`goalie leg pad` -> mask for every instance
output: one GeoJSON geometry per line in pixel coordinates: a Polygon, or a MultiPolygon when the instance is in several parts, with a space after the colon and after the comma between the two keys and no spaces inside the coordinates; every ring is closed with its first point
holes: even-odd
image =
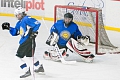
{"type": "Polygon", "coordinates": [[[44,59],[49,60],[51,59],[50,54],[49,52],[45,51],[43,57],[44,59]]]}
{"type": "Polygon", "coordinates": [[[67,43],[66,45],[68,48],[69,49],[73,52],[75,52],[81,55],[82,54],[88,55],[87,54],[89,55],[91,52],[86,49],[85,49],[83,45],[79,44],[80,43],[75,40],[76,39],[71,38],[70,39],[67,43]]]}
{"type": "MultiPolygon", "coordinates": [[[[59,61],[60,59],[59,60],[60,57],[58,53],[57,54],[56,50],[51,50],[49,51],[45,51],[44,56],[43,54],[44,59],[48,60],[59,61]]],[[[61,54],[62,53],[63,58],[65,58],[69,56],[69,54],[66,54],[66,50],[67,49],[63,48],[61,49],[60,50],[61,54]]]]}
{"type": "Polygon", "coordinates": [[[60,51],[61,52],[63,57],[65,58],[69,56],[69,54],[67,54],[67,52],[65,48],[61,48],[60,51]]]}
{"type": "Polygon", "coordinates": [[[85,47],[80,44],[77,43],[80,43],[75,40],[76,39],[71,38],[67,43],[66,45],[68,48],[69,49],[74,53],[76,53],[79,57],[80,55],[80,59],[81,57],[84,62],[90,62],[88,63],[93,62],[93,58],[96,57],[92,54],[91,53],[91,52],[84,48],[85,47]]]}
{"type": "Polygon", "coordinates": [[[59,61],[59,59],[60,61],[59,56],[55,50],[51,50],[49,51],[45,51],[44,55],[43,56],[44,59],[48,60],[59,61]]]}

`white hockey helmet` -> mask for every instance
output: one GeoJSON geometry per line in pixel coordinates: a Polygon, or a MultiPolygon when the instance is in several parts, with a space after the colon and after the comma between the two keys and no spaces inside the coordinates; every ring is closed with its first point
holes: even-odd
{"type": "Polygon", "coordinates": [[[16,10],[15,8],[14,15],[17,15],[26,11],[21,7],[18,7],[16,10]]]}

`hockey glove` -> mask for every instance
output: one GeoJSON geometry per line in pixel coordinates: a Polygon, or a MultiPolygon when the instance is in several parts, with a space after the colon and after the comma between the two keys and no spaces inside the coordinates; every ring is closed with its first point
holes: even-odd
{"type": "Polygon", "coordinates": [[[2,25],[2,29],[4,30],[6,30],[4,29],[9,30],[10,26],[10,23],[6,22],[5,21],[2,25]]]}
{"type": "Polygon", "coordinates": [[[51,46],[55,46],[58,41],[59,37],[57,33],[53,32],[52,32],[48,38],[46,42],[46,44],[47,44],[51,46]]]}
{"type": "Polygon", "coordinates": [[[38,32],[32,32],[30,36],[30,38],[32,38],[33,39],[34,37],[35,39],[38,34],[38,32]]]}
{"type": "Polygon", "coordinates": [[[87,35],[85,36],[77,36],[77,41],[83,45],[88,45],[90,41],[90,37],[87,35]]]}

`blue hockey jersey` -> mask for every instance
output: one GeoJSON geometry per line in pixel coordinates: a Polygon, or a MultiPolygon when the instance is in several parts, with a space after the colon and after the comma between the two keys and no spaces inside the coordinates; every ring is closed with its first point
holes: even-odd
{"type": "Polygon", "coordinates": [[[29,36],[28,33],[30,29],[34,32],[36,32],[39,28],[41,24],[40,22],[35,19],[30,17],[31,16],[26,16],[21,19],[23,20],[19,20],[16,24],[15,28],[12,27],[11,26],[9,31],[12,36],[22,35],[21,36],[21,40],[20,38],[19,44],[21,44],[27,40],[29,36]]]}
{"type": "Polygon", "coordinates": [[[68,27],[67,28],[64,24],[64,20],[59,20],[55,23],[54,24],[51,28],[50,31],[50,33],[55,32],[59,35],[59,37],[58,44],[62,46],[66,46],[67,41],[72,37],[75,39],[77,39],[78,34],[79,35],[82,36],[82,34],[79,30],[77,25],[73,22],[72,21],[68,27]]]}

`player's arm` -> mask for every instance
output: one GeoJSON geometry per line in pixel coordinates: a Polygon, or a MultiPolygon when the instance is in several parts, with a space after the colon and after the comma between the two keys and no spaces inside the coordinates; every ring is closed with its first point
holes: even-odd
{"type": "Polygon", "coordinates": [[[12,36],[15,36],[19,35],[19,31],[15,28],[10,27],[10,30],[9,31],[12,36]]]}
{"type": "Polygon", "coordinates": [[[58,31],[56,27],[56,23],[51,27],[50,31],[51,35],[53,32],[58,33],[58,31]]]}
{"type": "Polygon", "coordinates": [[[18,29],[16,28],[17,26],[17,24],[15,28],[11,27],[10,28],[10,23],[6,22],[5,21],[2,25],[2,29],[5,30],[9,30],[9,31],[12,36],[17,36],[18,34],[18,29]]]}
{"type": "Polygon", "coordinates": [[[21,21],[18,21],[16,24],[15,28],[11,27],[10,27],[9,31],[12,36],[16,36],[20,34],[20,25],[21,21]]]}
{"type": "Polygon", "coordinates": [[[78,28],[78,27],[77,25],[75,33],[72,35],[74,35],[74,39],[77,40],[77,36],[82,36],[82,34],[78,28]]]}

